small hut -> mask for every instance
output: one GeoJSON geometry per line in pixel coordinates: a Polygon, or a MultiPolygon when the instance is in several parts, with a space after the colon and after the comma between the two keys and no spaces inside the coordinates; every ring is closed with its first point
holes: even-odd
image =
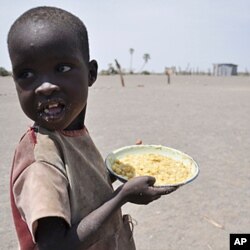
{"type": "Polygon", "coordinates": [[[213,64],[213,75],[218,76],[228,76],[237,75],[237,65],[233,64],[225,63],[221,63],[223,64],[213,64]]]}

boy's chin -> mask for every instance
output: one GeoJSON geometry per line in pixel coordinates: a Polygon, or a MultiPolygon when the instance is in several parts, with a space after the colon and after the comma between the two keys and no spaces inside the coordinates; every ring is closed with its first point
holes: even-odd
{"type": "Polygon", "coordinates": [[[51,131],[60,130],[65,130],[63,129],[67,128],[68,124],[67,124],[60,122],[44,121],[36,121],[35,124],[36,125],[51,131]]]}
{"type": "Polygon", "coordinates": [[[67,117],[64,111],[62,114],[56,115],[46,115],[48,114],[39,115],[35,121],[35,124],[39,126],[52,131],[59,130],[78,130],[83,128],[84,126],[84,113],[80,113],[76,118],[72,120],[73,117],[67,117]]]}
{"type": "Polygon", "coordinates": [[[35,124],[46,129],[51,131],[62,130],[68,130],[66,131],[75,130],[79,130],[83,128],[84,126],[84,122],[76,123],[78,124],[74,123],[75,122],[69,124],[67,123],[62,122],[58,123],[50,121],[45,121],[41,122],[36,122],[35,124]]]}

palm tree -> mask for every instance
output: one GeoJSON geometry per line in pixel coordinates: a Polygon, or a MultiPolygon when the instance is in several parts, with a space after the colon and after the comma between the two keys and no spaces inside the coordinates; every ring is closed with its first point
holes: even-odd
{"type": "Polygon", "coordinates": [[[151,60],[150,54],[146,53],[143,55],[144,64],[143,62],[143,64],[140,71],[142,71],[145,66],[149,60],[150,58],[151,60]]]}
{"type": "Polygon", "coordinates": [[[134,49],[132,48],[129,49],[130,57],[130,73],[133,73],[132,65],[133,59],[133,57],[134,49]]]}

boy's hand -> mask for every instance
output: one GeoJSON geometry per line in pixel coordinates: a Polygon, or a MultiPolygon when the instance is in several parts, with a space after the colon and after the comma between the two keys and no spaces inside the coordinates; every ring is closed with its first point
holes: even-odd
{"type": "Polygon", "coordinates": [[[155,178],[150,176],[143,176],[139,177],[136,177],[131,179],[122,186],[121,191],[122,192],[124,196],[126,201],[129,202],[137,204],[147,204],[153,201],[158,199],[163,195],[169,194],[177,189],[177,187],[155,187],[153,186],[155,182],[155,178]]]}

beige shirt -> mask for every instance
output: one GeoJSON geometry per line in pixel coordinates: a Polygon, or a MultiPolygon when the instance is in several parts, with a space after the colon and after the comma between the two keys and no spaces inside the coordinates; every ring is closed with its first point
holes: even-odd
{"type": "MultiPolygon", "coordinates": [[[[15,171],[15,166],[29,154],[29,158],[33,158],[33,162],[26,168],[20,174],[13,184],[13,191],[15,203],[24,221],[26,222],[34,242],[38,219],[46,217],[54,216],[63,218],[70,226],[77,223],[91,212],[100,206],[112,196],[113,190],[108,173],[101,156],[90,137],[86,129],[75,131],[50,131],[39,127],[35,135],[35,143],[31,152],[24,149],[31,148],[21,144],[23,140],[27,144],[26,134],[20,144],[19,155],[15,159],[13,167],[13,171],[15,171]]],[[[124,224],[120,209],[118,212],[112,215],[98,236],[99,241],[93,245],[90,249],[130,249],[133,245],[133,240],[127,220],[124,224]]]]}

